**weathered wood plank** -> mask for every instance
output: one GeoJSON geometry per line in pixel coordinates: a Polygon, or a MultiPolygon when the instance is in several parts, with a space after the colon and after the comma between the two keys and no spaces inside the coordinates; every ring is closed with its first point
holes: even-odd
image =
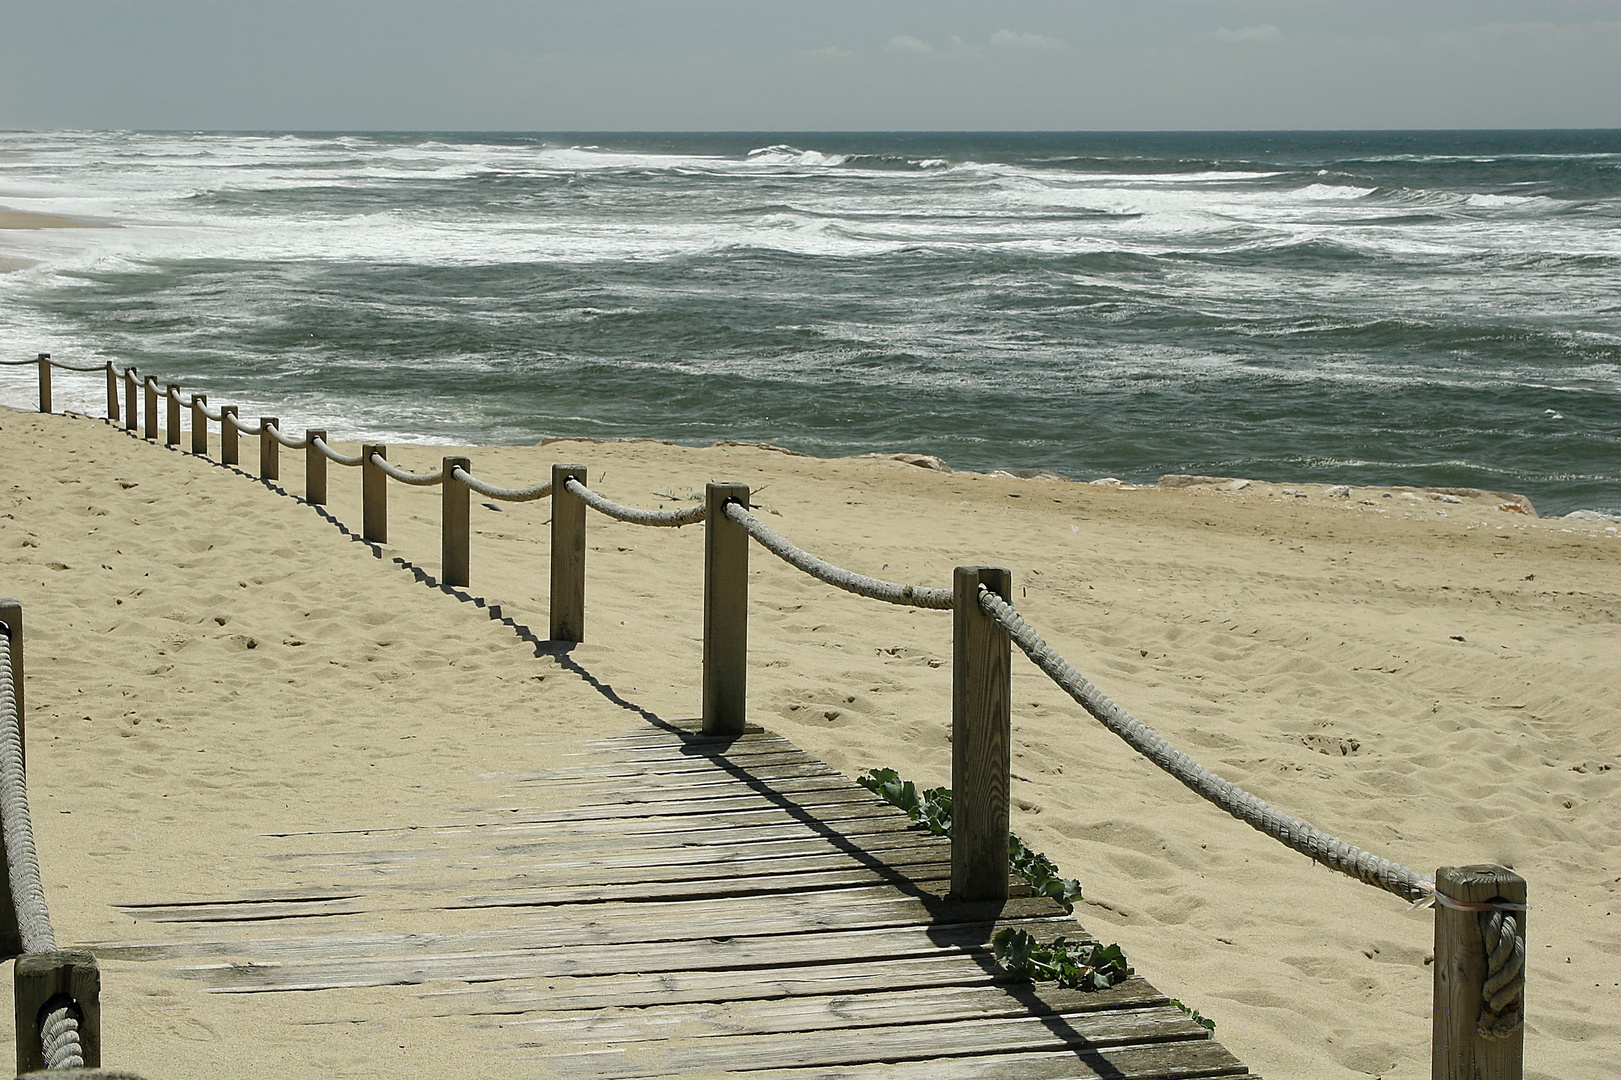
{"type": "Polygon", "coordinates": [[[1206,1041],[1209,1033],[1171,1006],[1154,1006],[1097,1013],[929,1023],[783,1034],[740,1034],[621,1046],[601,1043],[573,1048],[519,1042],[518,1046],[543,1046],[548,1064],[572,1075],[608,1078],[654,1077],[664,1073],[698,1069],[726,1071],[775,1067],[786,1061],[804,1066],[891,1063],[932,1058],[1041,1051],[1063,1051],[1078,1044],[1092,1048],[1174,1041],[1206,1041]]]}
{"type": "MultiPolygon", "coordinates": [[[[876,964],[867,960],[707,971],[697,970],[555,978],[541,984],[531,981],[505,981],[424,992],[421,996],[436,1016],[466,1015],[476,1017],[564,1016],[595,1010],[769,999],[785,1000],[805,996],[908,992],[1024,982],[995,964],[985,962],[983,953],[944,951],[925,956],[889,957],[876,964]]],[[[1110,995],[1142,1004],[1162,1004],[1167,999],[1138,977],[1094,996],[1100,1002],[1111,1000],[1110,995]]],[[[1042,927],[1041,923],[1009,924],[1042,927]]]]}
{"type": "MultiPolygon", "coordinates": [[[[570,996],[571,1011],[546,1011],[496,1021],[502,1028],[527,1030],[551,1043],[564,1041],[608,1043],[734,1035],[738,1033],[771,1034],[979,1019],[1004,1019],[1165,1005],[1167,999],[1141,978],[1104,991],[1087,992],[1027,983],[951,986],[895,987],[884,978],[880,988],[829,995],[803,995],[779,1000],[727,1000],[694,1004],[653,1003],[631,1009],[617,1008],[581,1009],[570,996]]],[[[874,971],[874,983],[883,976],[874,971]]]]}
{"type": "Polygon", "coordinates": [[[349,986],[414,985],[442,978],[472,982],[512,979],[703,971],[845,962],[858,955],[876,965],[889,959],[972,953],[973,963],[996,967],[988,952],[989,937],[1004,925],[1050,936],[1062,933],[1079,940],[1091,940],[1066,919],[1044,916],[1015,916],[999,920],[931,926],[913,924],[842,932],[774,934],[575,945],[537,942],[528,929],[502,929],[449,934],[381,934],[364,937],[213,942],[98,945],[91,949],[99,958],[123,960],[176,960],[227,956],[244,958],[236,963],[189,965],[174,969],[178,975],[208,981],[213,989],[229,991],[300,990],[349,986]]]}
{"type": "MultiPolygon", "coordinates": [[[[1102,1048],[1079,1047],[1064,1051],[1045,1051],[948,1058],[933,1058],[885,1064],[879,1074],[886,1080],[1192,1080],[1196,1078],[1249,1075],[1245,1067],[1213,1040],[1190,1041],[1102,1048]]],[[[875,1074],[872,1064],[789,1068],[777,1064],[757,1070],[740,1069],[731,1073],[741,1080],[870,1080],[875,1074]]]]}

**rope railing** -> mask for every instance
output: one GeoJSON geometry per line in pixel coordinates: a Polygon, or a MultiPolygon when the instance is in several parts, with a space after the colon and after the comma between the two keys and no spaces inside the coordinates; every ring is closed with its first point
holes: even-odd
{"type": "Polygon", "coordinates": [[[264,429],[262,425],[258,424],[251,426],[244,425],[234,413],[229,414],[232,427],[240,434],[253,435],[263,435],[264,429]]]}
{"type": "MultiPolygon", "coordinates": [[[[1336,838],[1246,792],[1178,750],[1091,684],[1012,607],[1008,570],[992,567],[958,567],[953,589],[895,583],[840,567],[794,545],[750,512],[749,488],[740,484],[710,484],[704,504],[666,511],[622,505],[587,487],[584,466],[555,465],[551,481],[523,488],[505,488],[473,476],[468,458],[446,457],[436,473],[416,473],[389,462],[383,444],[366,444],[352,457],[333,450],[318,429],[290,439],[271,416],[246,429],[229,405],[214,413],[194,394],[193,429],[202,415],[235,430],[221,442],[225,461],[235,465],[235,432],[261,435],[261,478],[277,480],[277,446],[306,449],[305,500],[317,505],[326,501],[325,461],[363,468],[363,540],[387,544],[387,479],[418,487],[442,486],[443,585],[468,585],[469,491],[506,503],[552,498],[551,639],[574,643],[584,639],[585,507],[624,523],[661,528],[705,522],[702,727],[706,735],[736,737],[746,730],[748,548],[751,540],[800,571],[835,588],[888,604],[954,612],[952,894],[967,899],[1005,899],[1008,887],[1009,647],[1015,645],[1086,711],[1150,761],[1229,814],[1320,864],[1416,903],[1436,904],[1438,1003],[1444,990],[1455,998],[1446,1010],[1436,1006],[1435,1057],[1450,1064],[1436,1076],[1470,1076],[1478,1060],[1518,1062],[1523,992],[1525,881],[1498,867],[1443,867],[1434,879],[1336,838]]],[[[146,437],[155,438],[157,379],[146,375],[146,437]]],[[[136,371],[125,370],[127,428],[134,432],[136,371]]],[[[109,418],[117,420],[116,375],[108,363],[109,418]]],[[[48,355],[40,355],[42,410],[48,412],[48,355]]],[[[193,432],[194,452],[207,454],[206,433],[193,432]]],[[[177,411],[171,403],[169,443],[177,443],[177,411]]],[[[178,404],[179,389],[171,385],[163,396],[178,404]]]]}
{"type": "Polygon", "coordinates": [[[1218,775],[1172,745],[1100,691],[1055,650],[1002,598],[983,588],[979,591],[979,604],[1033,662],[1085,710],[1144,757],[1201,796],[1243,822],[1318,863],[1416,903],[1434,895],[1434,880],[1396,863],[1339,840],[1304,821],[1284,813],[1218,775]]]}
{"type": "Polygon", "coordinates": [[[554,487],[550,481],[530,487],[522,488],[510,488],[500,487],[481,480],[459,467],[453,469],[451,474],[453,478],[470,489],[490,498],[500,501],[519,502],[533,501],[549,497],[554,487]]]}
{"type": "Polygon", "coordinates": [[[7,955],[19,956],[16,966],[17,1064],[19,1074],[42,1067],[50,1070],[77,1069],[100,1064],[99,977],[92,955],[59,951],[44,894],[28,801],[23,731],[21,605],[13,600],[0,600],[0,827],[8,904],[0,923],[7,955]]]}
{"type": "Polygon", "coordinates": [[[829,563],[799,548],[766,526],[739,502],[727,502],[724,512],[766,549],[799,570],[837,588],[868,598],[892,604],[939,610],[950,610],[954,605],[953,590],[896,583],[857,573],[829,563]]]}
{"type": "Polygon", "coordinates": [[[654,527],[679,527],[703,521],[707,515],[707,508],[701,504],[689,508],[673,510],[651,510],[626,506],[615,502],[590,489],[572,477],[563,482],[566,489],[593,509],[613,519],[632,524],[654,527]]]}
{"type": "Polygon", "coordinates": [[[308,445],[308,438],[294,438],[284,435],[275,424],[263,427],[265,431],[269,433],[281,446],[292,449],[302,449],[308,445]]]}
{"type": "Polygon", "coordinates": [[[311,440],[311,444],[329,459],[337,464],[348,467],[360,467],[363,463],[363,458],[361,454],[345,455],[331,448],[323,438],[318,437],[311,440]]]}
{"type": "MultiPolygon", "coordinates": [[[[384,457],[374,453],[371,457],[370,462],[392,479],[411,486],[435,486],[444,483],[445,473],[443,469],[429,474],[418,474],[393,465],[384,457]]],[[[328,454],[337,460],[336,456],[328,454]]]]}

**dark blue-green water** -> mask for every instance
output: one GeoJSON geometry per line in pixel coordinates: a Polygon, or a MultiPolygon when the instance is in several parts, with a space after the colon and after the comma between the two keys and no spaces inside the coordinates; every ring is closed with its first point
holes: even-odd
{"type": "MultiPolygon", "coordinates": [[[[0,336],[7,359],[48,351],[67,362],[132,364],[241,406],[348,436],[511,444],[559,434],[768,441],[825,457],[884,449],[936,453],[957,468],[1051,470],[1079,479],[1193,472],[1277,480],[1474,486],[1528,493],[1544,513],[1621,509],[1621,132],[1094,134],[297,135],[74,133],[0,134],[0,207],[93,216],[112,228],[0,233],[0,254],[38,264],[0,277],[0,336]]],[[[0,375],[0,401],[29,402],[27,369],[0,375]]]]}

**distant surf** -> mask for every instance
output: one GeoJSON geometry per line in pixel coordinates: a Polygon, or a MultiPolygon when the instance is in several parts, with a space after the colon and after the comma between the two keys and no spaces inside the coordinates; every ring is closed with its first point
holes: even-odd
{"type": "MultiPolygon", "coordinates": [[[[1244,476],[1276,481],[1467,487],[1525,492],[1544,513],[1621,513],[1621,132],[569,135],[0,133],[0,207],[112,223],[106,228],[1,232],[0,333],[9,359],[47,350],[72,363],[125,362],[343,437],[515,444],[558,434],[764,441],[823,456],[901,450],[936,455],[958,468],[1029,470],[1147,482],[1164,473],[1244,476]]],[[[0,402],[28,404],[26,369],[0,369],[0,402]]],[[[93,381],[65,381],[57,393],[96,401],[93,381]]]]}

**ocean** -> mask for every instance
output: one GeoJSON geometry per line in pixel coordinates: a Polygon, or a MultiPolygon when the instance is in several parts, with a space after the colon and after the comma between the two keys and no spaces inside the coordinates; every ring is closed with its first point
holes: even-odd
{"type": "MultiPolygon", "coordinates": [[[[762,441],[821,456],[900,450],[938,455],[955,468],[1148,482],[1173,471],[1291,482],[1485,487],[1528,494],[1545,515],[1586,509],[1621,515],[1621,131],[1344,133],[828,133],[660,134],[0,133],[0,207],[83,217],[104,228],[0,231],[0,276],[0,358],[129,365],[289,425],[390,442],[532,443],[547,435],[762,441]]],[[[57,401],[100,413],[99,378],[58,376],[57,401]]],[[[32,406],[32,371],[0,367],[0,403],[32,406]]]]}

